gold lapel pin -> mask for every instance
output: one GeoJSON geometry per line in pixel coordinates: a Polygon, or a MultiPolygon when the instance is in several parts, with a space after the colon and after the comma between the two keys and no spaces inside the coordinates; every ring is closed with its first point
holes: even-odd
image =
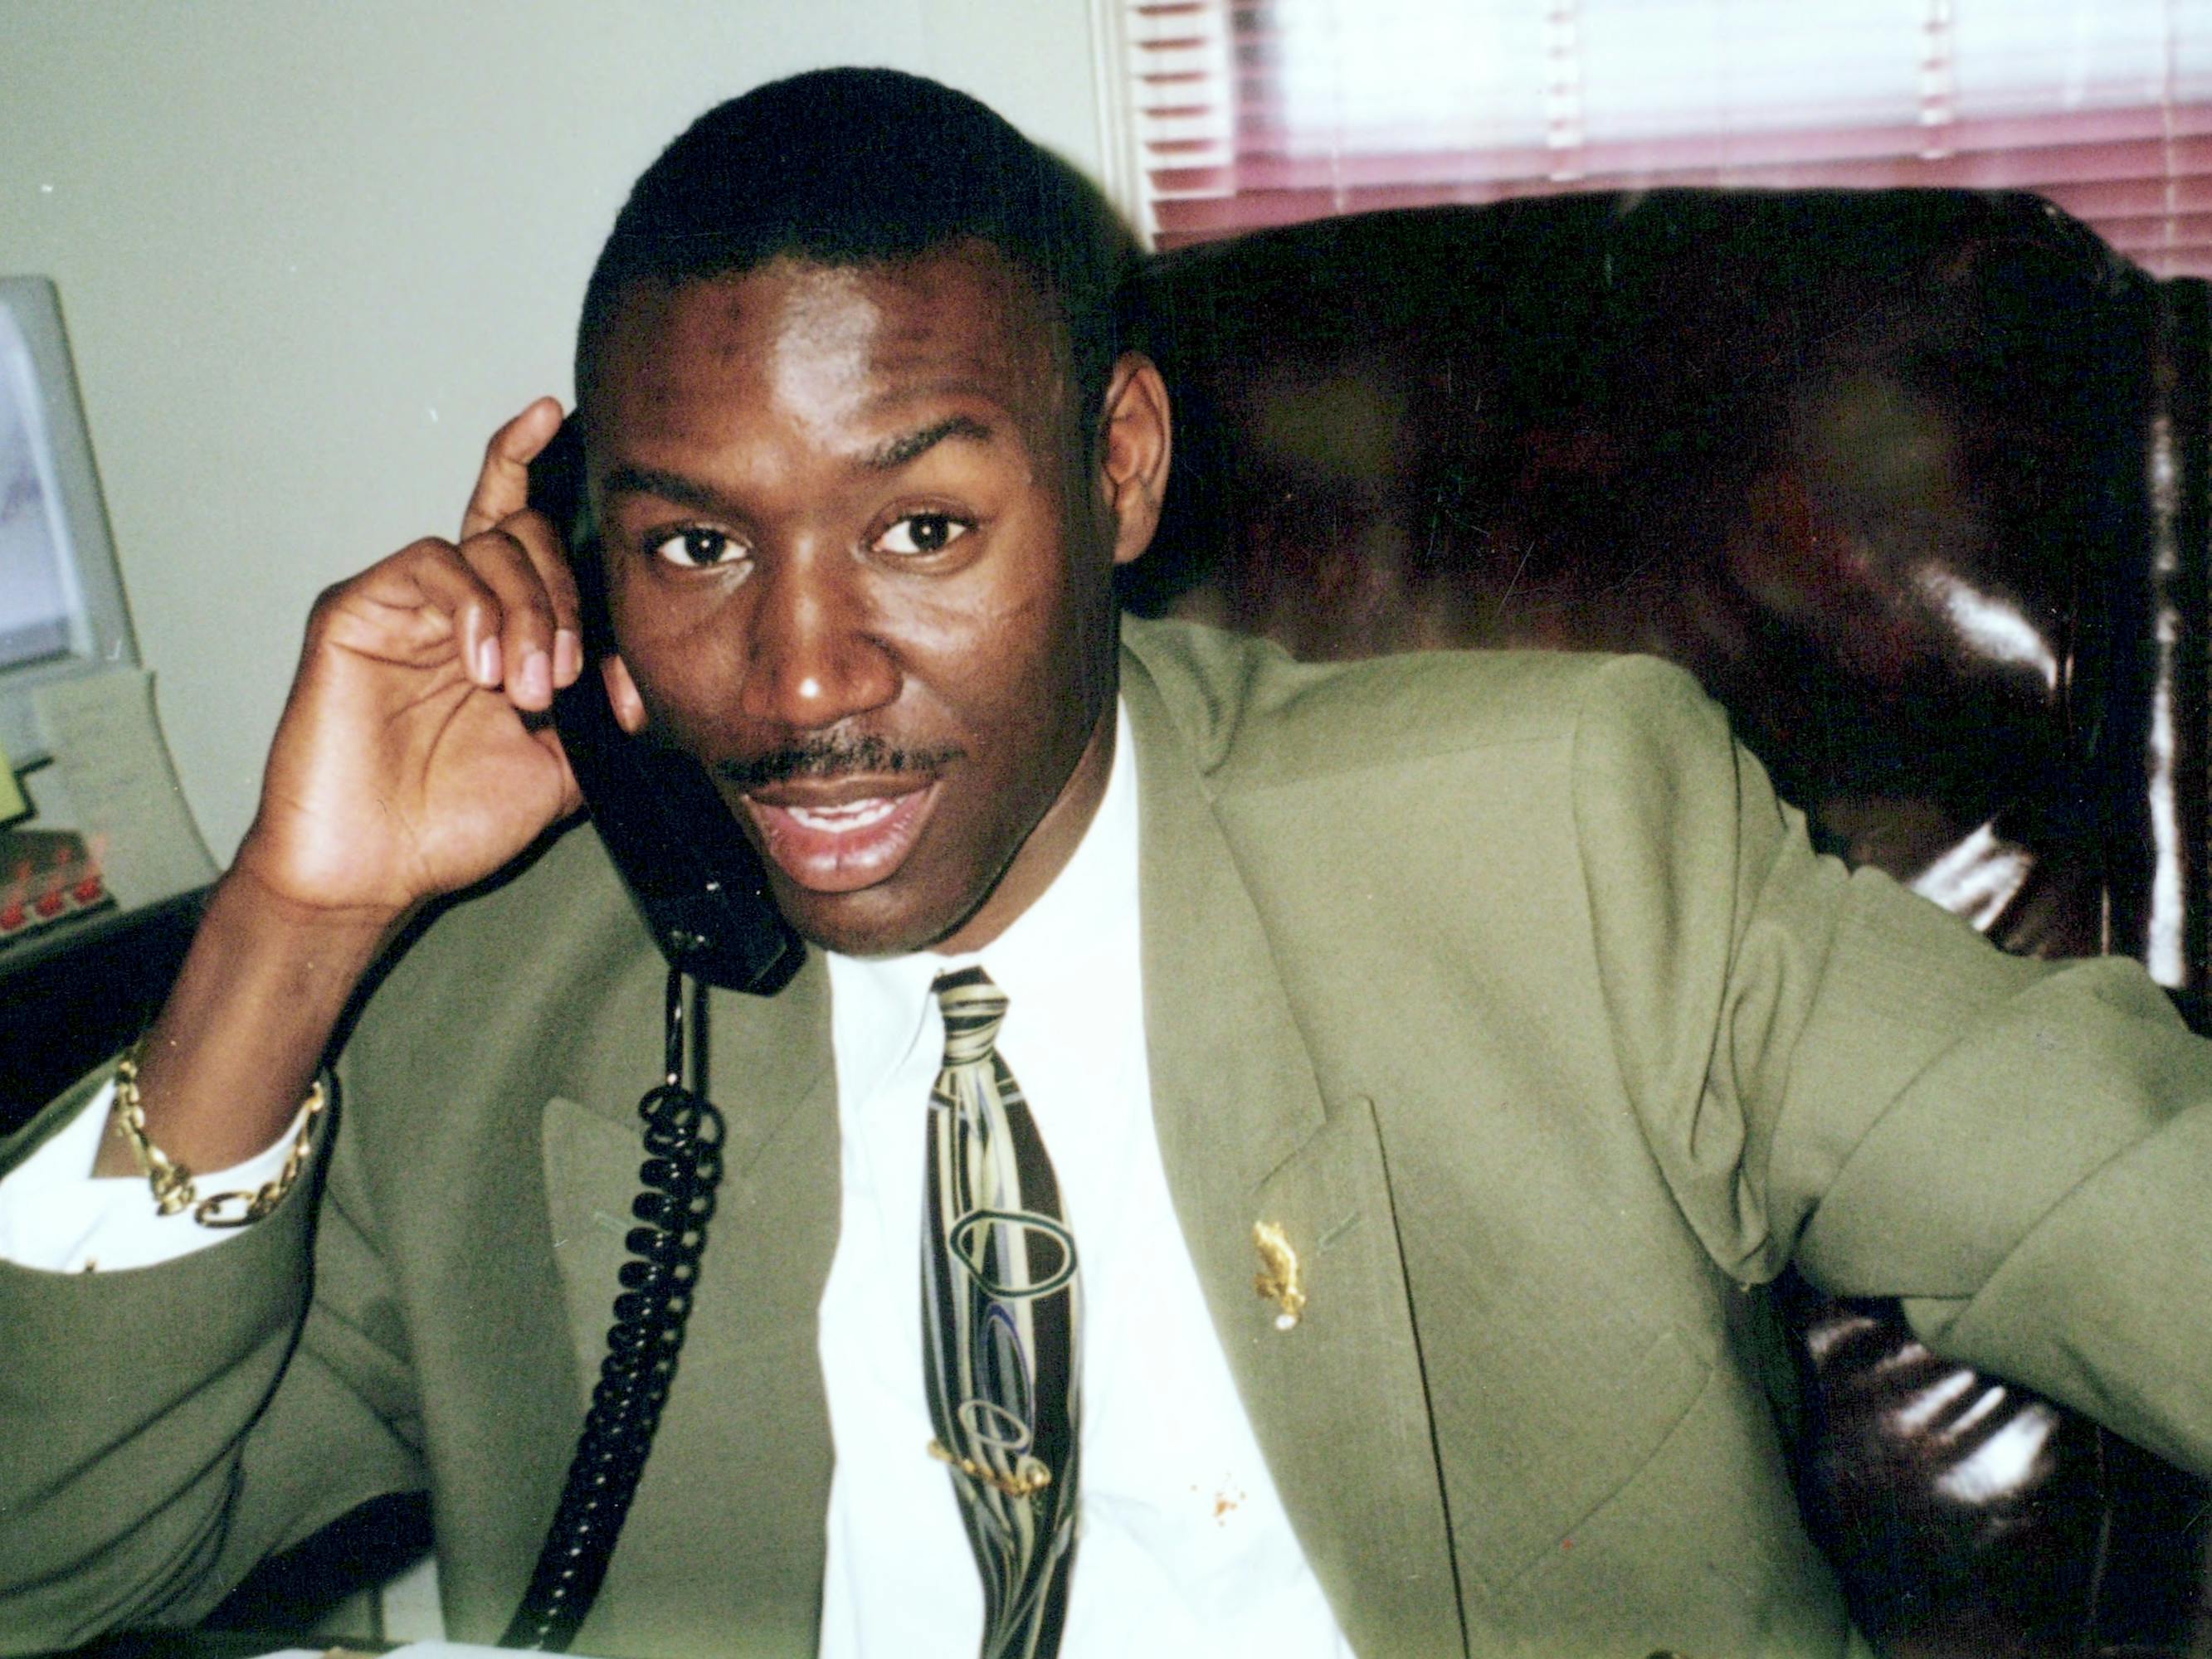
{"type": "Polygon", "coordinates": [[[1261,1220],[1254,1224],[1253,1237],[1262,1266],[1254,1282],[1256,1293],[1276,1304],[1275,1328],[1287,1332],[1297,1325],[1308,1298],[1302,1286],[1298,1257],[1279,1224],[1261,1220]]]}

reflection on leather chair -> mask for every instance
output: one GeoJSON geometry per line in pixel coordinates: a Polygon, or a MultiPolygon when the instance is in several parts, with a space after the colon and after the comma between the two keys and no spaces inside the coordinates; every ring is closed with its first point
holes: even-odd
{"type": "MultiPolygon", "coordinates": [[[[1887,869],[2020,952],[2136,954],[2192,1008],[2206,989],[2207,303],[2203,283],[2153,281],[2046,204],[2018,196],[1665,191],[1382,213],[1259,234],[1156,258],[1137,306],[1176,404],[1176,462],[1160,541],[1127,574],[1130,604],[1266,634],[1310,658],[1474,644],[1637,650],[1673,658],[1704,680],[1830,851],[1887,869]]],[[[1796,1444],[1807,1517],[1839,1566],[1861,1627],[1899,1652],[1960,1655],[2179,1652],[2212,1637],[2204,1571],[2206,1497],[2197,1485],[2052,1404],[1936,1359],[1914,1342],[1893,1304],[1833,1303],[1795,1283],[1780,1296],[1802,1390],[1796,1444]]]]}

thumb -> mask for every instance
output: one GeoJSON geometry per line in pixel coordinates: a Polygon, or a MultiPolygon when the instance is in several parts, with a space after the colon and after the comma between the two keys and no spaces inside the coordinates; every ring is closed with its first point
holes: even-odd
{"type": "Polygon", "coordinates": [[[562,423],[562,410],[557,399],[546,396],[535,400],[497,429],[488,442],[479,476],[462,520],[460,539],[465,540],[493,528],[527,507],[528,465],[546,447],[562,423]]]}

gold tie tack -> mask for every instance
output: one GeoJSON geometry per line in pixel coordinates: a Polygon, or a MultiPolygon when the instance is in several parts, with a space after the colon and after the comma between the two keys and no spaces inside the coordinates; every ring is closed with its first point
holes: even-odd
{"type": "Polygon", "coordinates": [[[933,1437],[926,1448],[931,1457],[955,1467],[973,1480],[996,1489],[1006,1496],[1018,1499],[1030,1497],[1052,1485],[1051,1470],[1034,1457],[1022,1458],[1013,1476],[1003,1475],[967,1458],[956,1455],[933,1437]]]}
{"type": "Polygon", "coordinates": [[[1297,1325],[1308,1299],[1301,1284],[1298,1259],[1284,1231],[1278,1224],[1261,1220],[1254,1224],[1253,1237],[1262,1266],[1254,1282],[1256,1293],[1277,1304],[1278,1310],[1274,1322],[1277,1330],[1288,1332],[1297,1325]]]}

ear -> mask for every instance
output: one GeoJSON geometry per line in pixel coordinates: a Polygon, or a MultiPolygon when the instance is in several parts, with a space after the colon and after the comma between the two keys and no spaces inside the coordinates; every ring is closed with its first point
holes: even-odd
{"type": "Polygon", "coordinates": [[[1168,394],[1158,368],[1147,356],[1132,351],[1121,357],[1114,367],[1103,408],[1104,434],[1098,483],[1101,503],[1115,520],[1114,563],[1125,564],[1136,558],[1149,544],[1159,524],[1171,459],[1171,419],[1168,394]]]}
{"type": "Polygon", "coordinates": [[[648,720],[644,702],[626,665],[620,655],[611,655],[601,660],[600,672],[616,721],[625,732],[634,737],[643,732],[648,720]]]}

